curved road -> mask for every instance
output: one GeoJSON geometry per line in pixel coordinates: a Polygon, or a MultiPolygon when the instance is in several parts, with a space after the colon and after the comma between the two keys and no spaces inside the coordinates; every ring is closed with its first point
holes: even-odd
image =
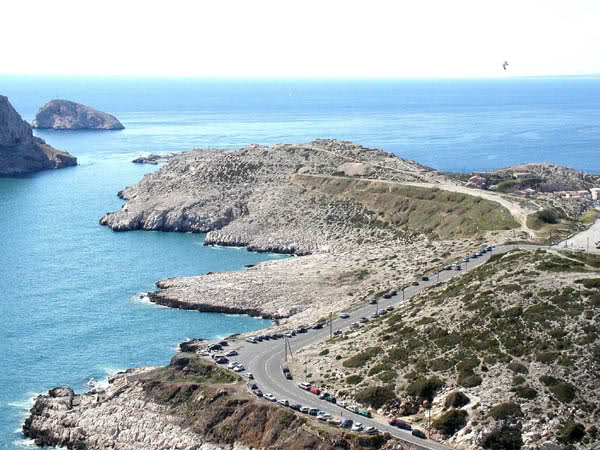
{"type": "MultiPolygon", "coordinates": [[[[352,419],[355,422],[361,422],[365,427],[372,426],[381,431],[386,431],[398,438],[423,447],[436,450],[446,450],[451,448],[434,441],[415,437],[408,431],[402,430],[379,421],[362,416],[318,398],[319,397],[298,387],[299,377],[289,380],[284,377],[281,368],[284,358],[284,340],[267,340],[254,344],[238,339],[230,342],[229,350],[233,349],[239,351],[239,356],[233,358],[241,363],[254,375],[255,381],[263,393],[272,393],[277,399],[284,398],[292,404],[297,403],[325,411],[334,416],[352,419]]],[[[526,245],[508,245],[496,248],[467,263],[461,263],[461,270],[444,270],[431,276],[429,281],[420,281],[418,286],[410,286],[388,299],[378,298],[378,305],[366,305],[350,312],[350,318],[345,319],[337,318],[333,320],[332,327],[333,331],[346,329],[361,317],[369,317],[377,307],[382,309],[390,306],[399,307],[416,294],[439,282],[443,282],[481,265],[489,259],[492,254],[504,253],[515,248],[551,248],[542,246],[526,245]]],[[[318,330],[309,329],[307,333],[299,334],[288,340],[293,351],[329,338],[330,330],[329,324],[318,330]]]]}

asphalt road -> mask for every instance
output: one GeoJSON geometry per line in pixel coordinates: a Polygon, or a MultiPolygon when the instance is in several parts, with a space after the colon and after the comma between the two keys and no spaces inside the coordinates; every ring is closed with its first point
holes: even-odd
{"type": "MultiPolygon", "coordinates": [[[[271,393],[278,399],[286,399],[292,404],[297,403],[322,410],[336,417],[350,418],[355,422],[361,422],[364,427],[373,426],[382,432],[386,431],[398,438],[429,449],[446,450],[450,448],[433,440],[416,438],[408,431],[399,429],[383,422],[361,416],[350,411],[320,399],[316,395],[298,388],[298,382],[306,381],[301,373],[293,374],[294,380],[286,380],[281,369],[285,356],[284,339],[267,340],[254,344],[238,339],[230,342],[229,350],[237,350],[240,355],[229,359],[241,362],[248,371],[253,373],[256,383],[263,393],[271,393]]],[[[471,270],[487,261],[492,254],[504,253],[517,247],[510,245],[496,248],[475,259],[471,259],[468,263],[461,263],[461,270],[445,270],[437,274],[429,275],[430,281],[419,281],[419,285],[407,287],[404,292],[400,291],[390,299],[378,298],[378,305],[365,305],[349,312],[351,317],[346,319],[334,318],[332,325],[332,331],[349,329],[350,324],[357,321],[362,317],[369,317],[377,308],[382,309],[391,305],[396,308],[409,301],[411,297],[427,288],[471,270]]],[[[307,333],[298,334],[288,339],[292,352],[309,345],[328,339],[330,335],[330,328],[328,324],[320,330],[309,329],[307,333]]],[[[379,324],[384,317],[377,319],[369,319],[369,324],[379,324]]],[[[520,245],[520,247],[541,247],[520,245]]]]}

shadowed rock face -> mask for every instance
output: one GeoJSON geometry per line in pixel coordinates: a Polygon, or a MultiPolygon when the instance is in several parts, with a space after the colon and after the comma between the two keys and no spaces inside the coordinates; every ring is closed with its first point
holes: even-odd
{"type": "Polygon", "coordinates": [[[31,127],[21,117],[12,106],[6,96],[0,96],[0,176],[15,176],[47,169],[54,169],[68,167],[77,165],[77,159],[68,153],[59,151],[46,144],[44,140],[33,136],[31,127]]]}
{"type": "Polygon", "coordinates": [[[32,124],[32,128],[55,129],[87,129],[110,130],[120,130],[125,128],[114,116],[94,109],[85,105],[65,100],[52,100],[41,108],[32,124]]]}

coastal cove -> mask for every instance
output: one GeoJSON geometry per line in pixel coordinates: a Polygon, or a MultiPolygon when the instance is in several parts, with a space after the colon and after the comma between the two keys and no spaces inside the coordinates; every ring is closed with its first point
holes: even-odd
{"type": "MultiPolygon", "coordinates": [[[[79,391],[88,389],[88,380],[101,381],[119,369],[166,364],[180,342],[188,338],[214,338],[268,327],[272,322],[243,316],[205,313],[158,307],[140,299],[139,293],[154,290],[156,280],[214,272],[244,270],[244,266],[289,256],[249,252],[242,248],[205,247],[203,234],[135,231],[117,234],[97,222],[107,211],[118,211],[123,203],[116,194],[158,167],[130,163],[135,157],[209,147],[238,148],[248,144],[306,143],[320,137],[334,137],[372,146],[445,170],[498,167],[533,159],[547,160],[597,172],[595,152],[600,142],[597,79],[573,85],[556,80],[534,85],[512,81],[508,84],[462,84],[458,100],[455,87],[447,84],[364,84],[244,84],[192,83],[175,86],[153,80],[133,90],[133,83],[113,80],[104,85],[97,79],[78,85],[55,79],[42,82],[28,92],[26,82],[14,81],[5,92],[26,120],[31,121],[37,108],[54,96],[69,97],[114,114],[125,124],[125,131],[37,131],[33,132],[58,149],[68,151],[78,158],[80,166],[21,178],[0,179],[1,288],[0,313],[1,336],[0,447],[12,450],[33,444],[21,438],[20,428],[31,397],[58,385],[68,385],[79,391]],[[566,86],[551,104],[541,101],[540,90],[555,90],[566,86]],[[546,126],[550,117],[557,127],[546,126]]],[[[285,278],[280,285],[290,290],[285,278]]]]}
{"type": "Polygon", "coordinates": [[[119,207],[121,202],[115,194],[125,185],[135,182],[155,166],[132,164],[133,154],[126,151],[121,154],[115,142],[117,135],[75,132],[62,134],[45,133],[46,138],[64,148],[77,148],[80,164],[72,170],[48,171],[27,177],[0,179],[0,232],[3,244],[0,250],[2,283],[0,307],[1,327],[0,352],[3,369],[0,376],[0,448],[13,450],[32,444],[22,438],[20,428],[33,396],[59,384],[71,385],[80,392],[89,389],[88,381],[103,383],[110,374],[127,368],[167,363],[181,341],[191,338],[218,338],[237,332],[256,330],[270,326],[270,321],[239,315],[200,313],[159,307],[139,298],[140,293],[153,290],[155,281],[171,276],[243,269],[245,265],[283,257],[279,255],[251,253],[244,249],[209,247],[203,246],[204,234],[152,233],[143,232],[115,233],[98,224],[98,218],[109,209],[119,207]]]}

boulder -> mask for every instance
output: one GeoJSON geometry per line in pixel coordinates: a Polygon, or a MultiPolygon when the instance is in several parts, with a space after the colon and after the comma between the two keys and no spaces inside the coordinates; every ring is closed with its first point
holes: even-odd
{"type": "Polygon", "coordinates": [[[68,167],[77,165],[77,159],[68,153],[59,151],[46,144],[44,140],[34,136],[31,127],[20,116],[10,103],[7,97],[0,95],[0,176],[16,176],[47,169],[54,169],[68,167]]]}
{"type": "Polygon", "coordinates": [[[40,109],[32,123],[32,128],[73,130],[80,129],[113,130],[121,130],[125,128],[114,116],[94,109],[85,105],[66,100],[55,99],[49,102],[40,109]]]}

